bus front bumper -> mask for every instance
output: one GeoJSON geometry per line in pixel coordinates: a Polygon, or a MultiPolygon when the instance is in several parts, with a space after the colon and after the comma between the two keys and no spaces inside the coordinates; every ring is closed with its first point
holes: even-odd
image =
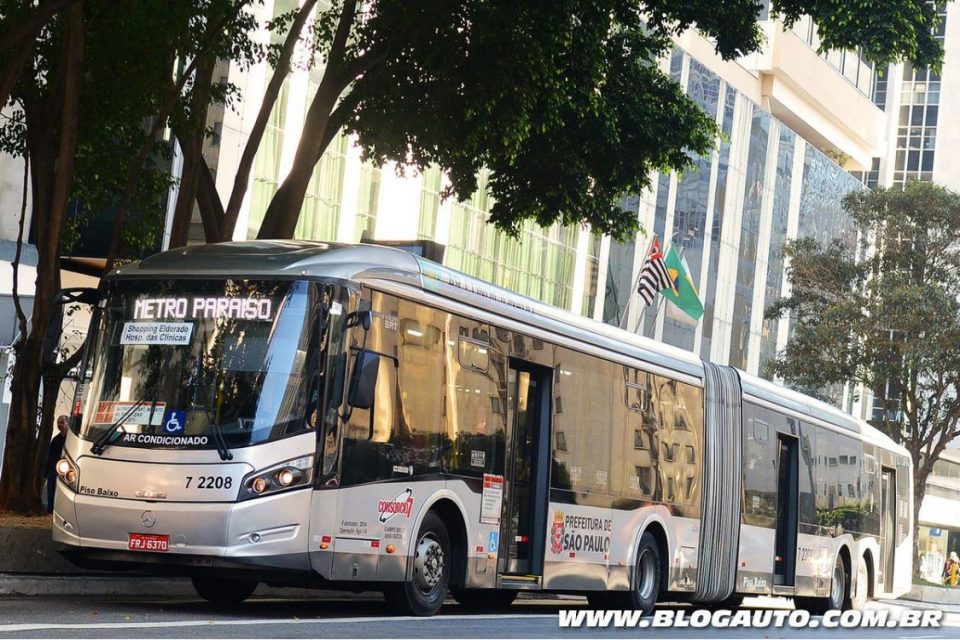
{"type": "Polygon", "coordinates": [[[257,567],[299,571],[310,571],[308,550],[311,489],[301,489],[234,503],[172,502],[131,500],[76,494],[58,483],[53,522],[53,539],[66,546],[65,555],[79,564],[98,558],[105,563],[116,563],[182,566],[188,568],[211,567],[257,567]],[[136,538],[165,542],[160,550],[153,542],[150,550],[139,550],[136,538]]]}

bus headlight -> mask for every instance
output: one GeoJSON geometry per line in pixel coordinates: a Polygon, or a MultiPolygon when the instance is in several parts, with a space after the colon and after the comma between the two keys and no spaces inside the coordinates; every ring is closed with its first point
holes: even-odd
{"type": "Polygon", "coordinates": [[[246,476],[241,485],[239,500],[244,500],[291,489],[302,488],[312,483],[314,456],[305,456],[299,458],[288,460],[276,465],[256,471],[246,476]]]}
{"type": "Polygon", "coordinates": [[[74,491],[76,491],[78,476],[79,475],[76,466],[70,458],[66,455],[58,461],[55,468],[57,474],[62,481],[70,488],[74,491]]]}

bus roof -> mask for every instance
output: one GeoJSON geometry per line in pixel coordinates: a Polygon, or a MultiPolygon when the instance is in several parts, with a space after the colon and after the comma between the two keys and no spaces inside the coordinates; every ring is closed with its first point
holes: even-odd
{"type": "Polygon", "coordinates": [[[781,386],[760,377],[738,370],[744,394],[767,400],[801,414],[805,414],[861,436],[866,440],[898,453],[909,456],[909,452],[903,447],[897,444],[887,435],[863,421],[842,411],[834,406],[801,393],[781,386]]]}
{"type": "MultiPolygon", "coordinates": [[[[378,281],[398,283],[474,307],[492,311],[538,329],[604,350],[612,355],[637,359],[703,380],[703,362],[693,353],[600,322],[585,318],[448,268],[399,249],[369,244],[344,244],[294,240],[258,240],[198,245],[162,252],[141,261],[122,266],[110,274],[109,278],[178,276],[183,277],[319,277],[358,281],[373,284],[378,281]]],[[[902,453],[907,452],[881,432],[832,406],[739,370],[745,394],[765,399],[801,414],[813,417],[902,453]]]]}
{"type": "Polygon", "coordinates": [[[140,262],[123,266],[110,274],[110,278],[162,277],[170,275],[181,277],[320,277],[350,280],[373,284],[379,281],[400,283],[443,297],[510,317],[523,323],[603,349],[613,354],[634,358],[702,379],[703,365],[699,358],[687,351],[630,333],[600,322],[593,321],[456,271],[399,249],[367,244],[354,245],[291,240],[272,240],[222,243],[192,246],[159,253],[140,262]]]}

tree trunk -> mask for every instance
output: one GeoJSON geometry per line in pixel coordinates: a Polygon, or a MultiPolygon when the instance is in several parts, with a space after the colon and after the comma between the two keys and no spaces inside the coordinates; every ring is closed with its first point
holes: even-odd
{"type": "Polygon", "coordinates": [[[195,74],[198,65],[208,62],[214,55],[210,50],[220,36],[224,25],[243,10],[247,3],[246,0],[235,3],[232,10],[215,22],[208,21],[205,26],[202,44],[177,81],[171,85],[154,117],[152,125],[144,139],[137,157],[128,171],[123,189],[118,198],[112,228],[110,245],[106,262],[105,272],[112,270],[120,256],[122,240],[122,233],[131,205],[134,192],[153,147],[166,126],[173,111],[182,96],[182,92],[189,78],[195,74]]]}
{"type": "Polygon", "coordinates": [[[202,151],[205,134],[206,115],[208,111],[210,95],[209,91],[216,61],[211,57],[207,57],[197,67],[191,103],[191,112],[194,116],[195,120],[182,136],[178,136],[183,156],[183,167],[178,195],[171,227],[171,234],[169,248],[183,247],[187,244],[197,194],[200,164],[205,162],[202,151]]]}
{"type": "Polygon", "coordinates": [[[270,202],[257,237],[259,239],[292,239],[298,221],[306,190],[315,167],[324,152],[357,104],[349,93],[333,111],[333,107],[345,87],[342,79],[325,78],[311,104],[291,170],[270,202]]]}
{"type": "Polygon", "coordinates": [[[0,510],[24,514],[43,514],[39,493],[34,488],[36,476],[43,476],[43,471],[32,464],[39,440],[36,438],[37,426],[37,411],[36,400],[39,394],[40,382],[40,342],[34,335],[23,344],[17,357],[11,387],[12,396],[4,456],[3,472],[0,483],[0,510]]]}
{"type": "Polygon", "coordinates": [[[920,576],[919,520],[919,515],[922,502],[925,495],[927,473],[921,473],[918,469],[914,475],[913,498],[913,550],[913,576],[920,576]]]}
{"type": "Polygon", "coordinates": [[[79,94],[83,57],[83,4],[77,1],[67,12],[67,24],[62,53],[63,100],[59,128],[59,140],[55,157],[50,151],[49,127],[27,135],[33,167],[32,181],[38,240],[37,244],[38,256],[36,289],[30,331],[15,348],[16,358],[11,384],[12,395],[2,476],[0,480],[0,509],[21,513],[41,513],[42,508],[35,476],[43,471],[33,467],[37,446],[47,446],[37,439],[37,400],[41,382],[43,345],[52,306],[52,296],[59,287],[59,252],[64,220],[72,183],[79,112],[79,94]]]}
{"type": "MultiPolygon", "coordinates": [[[[222,237],[220,226],[224,216],[223,208],[212,173],[206,163],[201,163],[198,167],[197,203],[199,208],[203,225],[206,243],[215,243],[221,241],[222,237]]],[[[231,240],[228,236],[225,240],[231,240]]]]}
{"type": "Polygon", "coordinates": [[[42,379],[43,398],[42,398],[37,439],[37,445],[35,449],[32,467],[38,472],[33,474],[31,486],[28,487],[28,495],[31,496],[31,502],[36,497],[37,503],[41,500],[44,478],[44,472],[48,448],[53,432],[53,427],[56,417],[56,409],[59,397],[61,378],[43,374],[42,379]]]}

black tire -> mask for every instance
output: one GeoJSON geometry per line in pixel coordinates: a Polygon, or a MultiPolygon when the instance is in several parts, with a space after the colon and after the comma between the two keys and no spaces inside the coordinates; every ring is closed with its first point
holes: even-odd
{"type": "Polygon", "coordinates": [[[383,592],[390,608],[399,615],[418,616],[431,616],[437,613],[442,606],[449,586],[452,563],[452,555],[450,539],[446,527],[440,517],[434,512],[429,512],[424,519],[416,538],[413,561],[414,565],[411,579],[390,586],[383,592]]]}
{"type": "Polygon", "coordinates": [[[191,580],[194,588],[199,596],[205,600],[217,605],[236,605],[247,599],[254,591],[259,583],[255,580],[231,579],[223,579],[203,577],[193,577],[191,580]]]}
{"type": "Polygon", "coordinates": [[[865,556],[860,556],[848,589],[848,596],[845,602],[845,608],[859,610],[864,610],[869,599],[869,594],[872,589],[870,582],[870,574],[865,556]]]}
{"type": "Polygon", "coordinates": [[[517,591],[486,589],[463,589],[455,588],[451,590],[451,594],[458,603],[467,608],[486,611],[505,609],[511,605],[518,595],[517,591]]]}
{"type": "Polygon", "coordinates": [[[649,615],[653,610],[662,587],[661,564],[661,552],[655,537],[650,532],[642,534],[637,550],[637,560],[631,589],[627,591],[601,591],[587,592],[586,597],[591,607],[597,609],[625,609],[641,611],[643,616],[649,615]]]}
{"type": "Polygon", "coordinates": [[[814,615],[822,615],[831,610],[845,610],[849,608],[849,578],[842,559],[839,554],[836,559],[832,576],[829,596],[821,598],[799,597],[794,599],[796,608],[805,610],[814,615]]]}

